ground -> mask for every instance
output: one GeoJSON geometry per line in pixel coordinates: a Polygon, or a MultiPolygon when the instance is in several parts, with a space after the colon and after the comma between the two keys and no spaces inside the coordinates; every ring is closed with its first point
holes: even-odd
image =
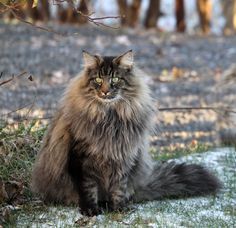
{"type": "Polygon", "coordinates": [[[15,223],[17,227],[73,227],[76,225],[80,227],[84,226],[89,227],[175,227],[234,227],[236,224],[235,215],[236,217],[236,191],[235,193],[236,181],[235,169],[236,155],[235,150],[231,148],[220,148],[205,153],[190,155],[176,160],[191,163],[199,163],[211,168],[224,184],[224,186],[220,193],[215,196],[170,200],[157,201],[134,205],[131,210],[119,213],[111,213],[90,218],[81,216],[78,212],[78,208],[58,207],[50,207],[42,209],[28,208],[28,210],[20,210],[16,219],[15,223]]]}
{"type": "MultiPolygon", "coordinates": [[[[147,32],[142,31],[102,29],[93,27],[54,26],[55,30],[67,35],[62,36],[36,29],[26,25],[8,25],[0,24],[1,41],[0,45],[1,53],[0,64],[1,80],[9,79],[12,74],[17,75],[25,71],[28,73],[1,87],[0,94],[1,118],[9,121],[11,117],[17,120],[36,118],[50,118],[57,105],[62,93],[70,78],[78,74],[81,69],[83,48],[93,53],[99,53],[105,55],[116,55],[133,48],[135,59],[135,63],[147,73],[143,76],[150,85],[156,102],[156,108],[184,107],[188,106],[195,107],[209,106],[219,107],[232,105],[232,101],[236,100],[233,86],[223,89],[222,82],[222,73],[235,63],[236,55],[236,36],[228,37],[216,36],[208,37],[161,33],[153,31],[147,32]],[[33,81],[27,80],[31,74],[33,81]],[[20,109],[18,112],[11,112],[20,109]]],[[[157,116],[156,137],[152,138],[152,145],[162,147],[184,147],[189,144],[198,142],[206,144],[219,144],[219,138],[224,132],[221,127],[221,119],[225,112],[217,113],[211,110],[197,110],[183,111],[170,110],[160,111],[157,116]]]]}
{"type": "Polygon", "coordinates": [[[232,168],[235,163],[235,151],[231,149],[214,150],[206,153],[208,147],[221,146],[225,143],[235,143],[235,135],[228,136],[228,130],[235,130],[235,122],[231,122],[225,117],[235,113],[225,112],[224,107],[234,108],[236,99],[235,84],[224,84],[224,76],[226,71],[235,64],[236,54],[236,37],[187,35],[150,31],[119,29],[121,30],[104,29],[93,27],[77,27],[62,25],[54,25],[54,29],[64,36],[43,31],[22,24],[12,25],[0,24],[0,48],[1,52],[0,65],[0,84],[13,75],[17,76],[10,82],[0,86],[0,160],[1,164],[0,169],[0,221],[5,221],[6,226],[26,226],[26,221],[30,227],[33,221],[38,226],[54,226],[55,219],[60,213],[63,218],[56,221],[73,226],[74,222],[79,218],[77,208],[45,208],[35,199],[30,190],[30,174],[33,163],[47,125],[51,118],[65,87],[70,79],[80,72],[82,61],[81,54],[83,49],[93,53],[116,55],[133,48],[136,66],[144,70],[144,81],[150,85],[157,109],[156,122],[156,132],[151,137],[151,153],[155,159],[164,159],[180,157],[191,153],[202,152],[192,157],[186,157],[210,167],[221,177],[225,185],[223,191],[215,197],[190,199],[174,201],[170,200],[134,206],[134,210],[122,214],[117,213],[99,216],[88,221],[86,219],[78,220],[78,223],[91,223],[97,226],[104,226],[109,223],[118,226],[133,226],[131,225],[173,227],[177,226],[190,227],[195,227],[201,222],[206,227],[232,227],[235,210],[234,204],[235,174],[232,168]],[[17,189],[12,200],[8,199],[7,204],[1,197],[6,187],[2,186],[13,186],[17,189]],[[165,110],[174,107],[194,107],[198,109],[192,110],[165,110]],[[216,110],[203,110],[198,108],[207,106],[221,108],[216,110]],[[23,72],[28,72],[22,76],[16,77],[23,72]],[[12,209],[9,204],[16,205],[12,209]]]}

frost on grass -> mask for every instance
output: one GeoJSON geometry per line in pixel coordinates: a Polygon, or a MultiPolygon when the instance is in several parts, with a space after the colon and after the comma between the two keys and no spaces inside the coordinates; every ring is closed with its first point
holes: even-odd
{"type": "Polygon", "coordinates": [[[177,160],[181,162],[196,163],[200,163],[210,168],[220,178],[224,185],[224,187],[220,193],[215,196],[190,198],[188,199],[182,199],[155,201],[142,204],[138,204],[134,205],[132,210],[119,213],[110,213],[91,218],[84,217],[79,214],[77,208],[73,208],[59,207],[61,208],[52,207],[48,208],[47,212],[28,213],[20,214],[17,221],[17,227],[74,227],[76,224],[80,227],[84,226],[87,227],[131,227],[135,226],[140,227],[199,227],[199,225],[202,227],[235,227],[236,207],[236,175],[235,171],[236,161],[236,153],[234,149],[230,148],[222,148],[209,152],[183,157],[177,160]]]}

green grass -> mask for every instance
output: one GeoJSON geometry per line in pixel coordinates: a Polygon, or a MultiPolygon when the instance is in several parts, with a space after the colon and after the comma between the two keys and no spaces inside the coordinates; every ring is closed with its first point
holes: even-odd
{"type": "Polygon", "coordinates": [[[169,150],[168,147],[162,149],[162,151],[158,151],[158,148],[151,147],[150,150],[150,152],[154,160],[163,161],[165,161],[171,159],[175,159],[184,156],[196,153],[201,153],[206,152],[206,151],[211,149],[211,147],[210,146],[199,143],[197,145],[192,147],[190,146],[189,146],[185,148],[178,148],[174,150],[169,150]]]}
{"type": "Polygon", "coordinates": [[[39,128],[36,131],[35,128],[38,122],[34,121],[27,124],[17,124],[12,126],[6,125],[2,123],[0,126],[0,179],[5,182],[16,181],[24,185],[24,197],[29,197],[30,195],[29,185],[31,173],[32,165],[34,161],[36,155],[39,149],[42,138],[45,131],[45,127],[39,128]]]}
{"type": "MultiPolygon", "coordinates": [[[[45,127],[39,126],[37,122],[33,122],[26,124],[20,124],[10,127],[3,124],[0,127],[0,177],[4,182],[15,181],[23,183],[24,187],[23,198],[25,199],[17,206],[17,210],[11,211],[10,215],[2,222],[5,227],[42,227],[42,225],[56,227],[72,227],[76,226],[97,227],[195,227],[232,227],[236,213],[235,201],[236,197],[236,178],[235,167],[236,157],[233,149],[222,155],[215,153],[203,153],[209,148],[204,145],[200,145],[190,148],[171,151],[167,150],[158,154],[157,151],[151,150],[151,153],[155,159],[162,160],[175,159],[190,162],[204,163],[216,172],[224,182],[224,189],[219,195],[215,196],[203,197],[187,199],[169,200],[155,201],[142,204],[133,205],[131,210],[120,212],[106,213],[97,217],[91,218],[82,217],[76,225],[75,222],[80,216],[76,207],[46,206],[41,203],[32,194],[29,186],[32,167],[36,155],[39,149],[42,138],[45,131],[45,127]],[[182,157],[189,154],[191,156],[182,157]]],[[[0,208],[6,206],[8,202],[2,202],[0,208]]],[[[0,213],[0,225],[1,223],[1,211],[0,213]]]]}

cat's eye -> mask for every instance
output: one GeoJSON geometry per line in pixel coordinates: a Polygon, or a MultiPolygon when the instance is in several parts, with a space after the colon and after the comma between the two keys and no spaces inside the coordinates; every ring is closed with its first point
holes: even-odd
{"type": "Polygon", "coordinates": [[[111,79],[113,83],[115,83],[119,82],[120,79],[118,77],[114,77],[111,79]]]}
{"type": "Polygon", "coordinates": [[[94,80],[96,83],[101,84],[103,81],[103,79],[98,77],[97,76],[94,80]]]}

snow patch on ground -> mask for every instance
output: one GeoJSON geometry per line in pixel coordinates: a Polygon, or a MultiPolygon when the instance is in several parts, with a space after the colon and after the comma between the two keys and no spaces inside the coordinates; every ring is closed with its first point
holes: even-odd
{"type": "Polygon", "coordinates": [[[142,227],[195,227],[200,225],[202,227],[235,227],[236,203],[236,177],[235,173],[236,159],[236,154],[234,148],[220,148],[204,153],[190,155],[176,160],[180,162],[200,163],[210,168],[220,178],[224,185],[224,187],[220,193],[216,196],[202,197],[183,199],[168,200],[148,202],[147,203],[134,205],[132,210],[120,213],[112,213],[90,218],[84,217],[80,215],[77,208],[55,207],[50,207],[47,212],[40,212],[32,214],[21,214],[18,216],[17,227],[71,227],[75,226],[75,222],[76,220],[81,228],[81,226],[92,227],[124,227],[138,225],[142,227]]]}

